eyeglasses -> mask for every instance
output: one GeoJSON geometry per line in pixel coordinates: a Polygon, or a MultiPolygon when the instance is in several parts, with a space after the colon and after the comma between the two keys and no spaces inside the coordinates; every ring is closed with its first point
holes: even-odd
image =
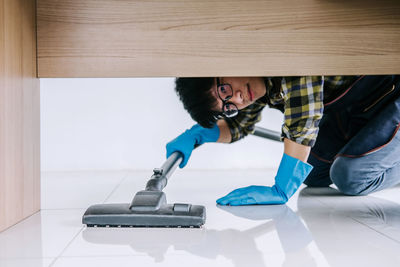
{"type": "Polygon", "coordinates": [[[220,99],[222,100],[223,104],[222,109],[222,113],[224,116],[229,118],[237,115],[239,111],[236,105],[232,103],[227,101],[232,98],[233,94],[233,90],[230,84],[221,84],[219,78],[217,78],[217,93],[220,99]]]}

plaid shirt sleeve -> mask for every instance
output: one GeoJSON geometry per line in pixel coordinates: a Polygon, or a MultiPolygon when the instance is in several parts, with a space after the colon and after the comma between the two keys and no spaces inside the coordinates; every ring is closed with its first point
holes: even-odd
{"type": "Polygon", "coordinates": [[[315,76],[311,77],[307,77],[283,77],[281,81],[281,94],[275,99],[268,99],[264,97],[257,101],[253,104],[239,111],[239,114],[234,118],[224,118],[229,127],[232,138],[231,142],[238,141],[249,134],[254,132],[255,124],[261,120],[261,110],[271,101],[271,107],[276,108],[275,104],[279,104],[283,102],[284,108],[284,122],[282,126],[282,132],[281,139],[287,138],[297,143],[312,147],[315,143],[319,129],[318,126],[323,114],[323,98],[324,76],[315,76]]]}
{"type": "Polygon", "coordinates": [[[231,143],[235,142],[241,139],[249,134],[254,132],[255,128],[255,124],[261,120],[261,112],[263,108],[267,105],[265,97],[256,101],[256,102],[251,105],[245,108],[240,110],[238,115],[232,118],[227,118],[223,119],[227,122],[231,134],[232,140],[231,138],[231,143]]]}
{"type": "Polygon", "coordinates": [[[308,76],[306,77],[287,77],[282,78],[281,90],[283,91],[284,109],[284,123],[282,127],[282,139],[287,138],[300,144],[312,147],[315,143],[319,130],[318,126],[323,114],[323,98],[324,76],[308,76]]]}

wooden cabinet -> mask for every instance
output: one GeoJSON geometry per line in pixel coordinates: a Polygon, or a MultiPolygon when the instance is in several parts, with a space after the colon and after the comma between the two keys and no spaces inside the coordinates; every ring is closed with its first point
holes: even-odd
{"type": "Polygon", "coordinates": [[[35,17],[35,0],[0,0],[0,231],[37,212],[40,208],[40,147],[39,80],[36,76],[36,40],[35,17]]]}
{"type": "Polygon", "coordinates": [[[192,76],[238,76],[368,74],[389,74],[400,73],[400,0],[226,0],[216,1],[204,0],[58,0],[38,0],[38,77],[111,77],[192,76]]]}

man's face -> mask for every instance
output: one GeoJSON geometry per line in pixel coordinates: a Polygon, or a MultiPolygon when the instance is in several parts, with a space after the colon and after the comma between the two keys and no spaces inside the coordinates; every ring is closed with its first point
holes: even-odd
{"type": "MultiPolygon", "coordinates": [[[[262,97],[266,94],[266,89],[263,77],[220,77],[219,80],[220,84],[230,84],[232,88],[233,96],[227,101],[234,104],[235,104],[239,110],[244,108],[252,104],[257,100],[262,97]]],[[[222,110],[223,103],[218,95],[217,90],[217,83],[216,81],[212,91],[218,103],[214,108],[215,111],[221,112],[222,110]]]]}

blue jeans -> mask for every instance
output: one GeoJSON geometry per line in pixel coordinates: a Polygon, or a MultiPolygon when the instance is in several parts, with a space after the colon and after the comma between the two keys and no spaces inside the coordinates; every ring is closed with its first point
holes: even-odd
{"type": "MultiPolygon", "coordinates": [[[[387,96],[386,100],[371,94],[371,101],[362,101],[361,92],[367,94],[365,86],[378,80],[363,80],[355,87],[353,92],[349,91],[349,95],[344,97],[333,106],[327,108],[325,120],[321,122],[320,132],[315,145],[311,151],[308,162],[315,167],[304,183],[311,187],[324,187],[334,183],[343,194],[350,195],[364,195],[393,186],[400,183],[400,101],[399,94],[400,83],[397,78],[384,83],[386,89],[392,87],[392,96],[383,90],[383,95],[387,96]],[[347,107],[361,102],[366,103],[369,108],[371,103],[378,104],[368,110],[365,106],[353,109],[347,107]],[[379,104],[376,99],[382,99],[379,104]]],[[[378,90],[372,87],[371,92],[378,90]]]]}

